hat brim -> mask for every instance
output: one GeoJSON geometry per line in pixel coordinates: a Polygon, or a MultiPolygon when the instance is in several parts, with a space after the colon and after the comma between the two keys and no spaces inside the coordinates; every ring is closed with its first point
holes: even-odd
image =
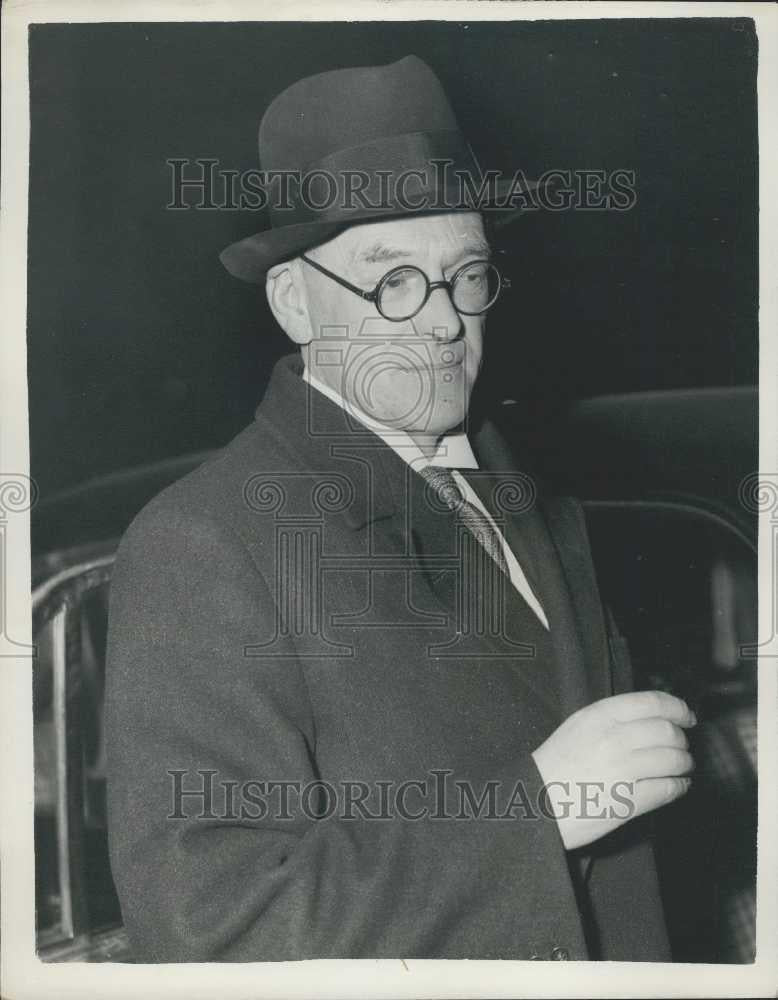
{"type": "MultiPolygon", "coordinates": [[[[273,266],[330,239],[352,225],[407,216],[439,214],[455,211],[487,211],[495,227],[502,227],[525,213],[528,209],[523,206],[502,205],[502,201],[512,190],[511,181],[503,181],[494,186],[494,199],[480,204],[462,204],[452,207],[454,197],[440,199],[444,207],[424,207],[419,209],[397,206],[386,206],[380,209],[365,206],[342,213],[337,220],[327,219],[270,228],[232,243],[218,255],[229,274],[243,281],[256,284],[264,282],[267,271],[273,266]]],[[[529,194],[540,186],[539,181],[526,181],[521,190],[529,194]]]]}

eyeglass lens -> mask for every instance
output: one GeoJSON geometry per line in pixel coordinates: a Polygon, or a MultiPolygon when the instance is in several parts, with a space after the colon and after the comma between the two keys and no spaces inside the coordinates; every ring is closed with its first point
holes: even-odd
{"type": "MultiPolygon", "coordinates": [[[[410,318],[423,307],[428,291],[428,280],[424,272],[412,266],[397,269],[389,275],[380,288],[377,304],[380,311],[388,318],[410,318]]],[[[495,267],[487,262],[477,261],[459,270],[451,290],[452,301],[455,308],[465,314],[475,314],[485,311],[494,301],[499,293],[500,283],[499,273],[495,267]]]]}

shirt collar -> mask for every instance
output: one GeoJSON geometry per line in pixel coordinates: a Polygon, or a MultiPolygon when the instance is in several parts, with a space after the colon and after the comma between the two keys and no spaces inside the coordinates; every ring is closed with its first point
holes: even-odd
{"type": "Polygon", "coordinates": [[[440,438],[435,455],[428,459],[408,433],[400,429],[388,427],[365,414],[351,403],[347,403],[339,393],[321,381],[305,367],[302,376],[305,381],[343,409],[351,416],[370,429],[378,436],[410,466],[416,471],[425,466],[432,466],[462,469],[478,469],[478,463],[471,446],[466,433],[462,431],[444,435],[440,438]]]}

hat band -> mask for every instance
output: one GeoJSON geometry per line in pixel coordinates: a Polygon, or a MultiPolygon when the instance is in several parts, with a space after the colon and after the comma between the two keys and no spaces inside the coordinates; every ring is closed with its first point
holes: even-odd
{"type": "Polygon", "coordinates": [[[394,214],[418,211],[467,209],[474,207],[465,190],[464,195],[451,202],[451,192],[457,176],[468,174],[476,186],[480,183],[481,175],[471,149],[459,130],[433,130],[400,134],[340,150],[310,164],[291,179],[286,192],[285,204],[270,197],[271,221],[273,228],[315,222],[340,222],[362,217],[367,213],[394,214]]]}

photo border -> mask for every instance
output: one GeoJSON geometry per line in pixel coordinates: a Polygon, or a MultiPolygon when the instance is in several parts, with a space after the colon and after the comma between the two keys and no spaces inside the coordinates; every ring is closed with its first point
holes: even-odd
{"type": "MultiPolygon", "coordinates": [[[[258,997],[588,997],[592,996],[667,997],[770,996],[778,989],[778,904],[776,751],[778,747],[778,647],[771,641],[759,658],[758,757],[760,761],[757,908],[757,961],[752,965],[708,965],[669,963],[533,963],[518,961],[367,960],[165,965],[51,964],[39,961],[35,951],[31,657],[23,650],[31,644],[29,497],[10,515],[3,543],[5,558],[5,632],[0,638],[3,821],[0,836],[2,879],[2,995],[7,998],[180,997],[195,1000],[217,996],[258,997]]],[[[26,360],[27,235],[29,146],[28,26],[35,23],[280,21],[557,20],[639,18],[754,18],[759,45],[758,73],[760,314],[760,482],[778,484],[778,247],[778,201],[774,182],[778,168],[778,6],[748,3],[515,3],[463,0],[324,2],[294,0],[281,6],[258,0],[205,0],[195,5],[179,2],[11,0],[2,7],[2,184],[0,192],[0,297],[3,303],[3,332],[0,341],[0,483],[29,476],[28,402],[26,360]]],[[[759,592],[760,630],[778,604],[778,550],[773,526],[778,513],[759,513],[759,592]]]]}

